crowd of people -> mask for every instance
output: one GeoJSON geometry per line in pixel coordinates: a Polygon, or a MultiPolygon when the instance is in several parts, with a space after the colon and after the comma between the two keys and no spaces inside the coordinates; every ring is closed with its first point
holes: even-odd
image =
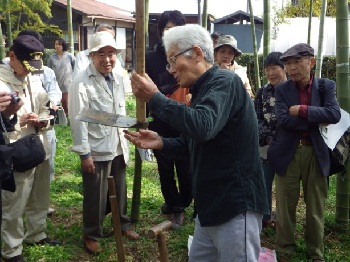
{"type": "Polygon", "coordinates": [[[126,115],[124,78],[122,64],[119,60],[114,28],[108,25],[100,25],[90,40],[88,49],[80,52],[76,57],[67,52],[67,43],[61,37],[55,41],[55,53],[49,58],[47,68],[42,61],[44,47],[40,33],[28,30],[21,32],[10,47],[8,56],[0,66],[0,95],[1,129],[0,144],[5,145],[31,134],[38,134],[45,148],[46,158],[41,164],[24,172],[15,171],[1,175],[2,201],[1,250],[2,260],[9,262],[23,262],[23,244],[61,245],[60,241],[50,239],[46,234],[46,221],[50,206],[50,183],[53,179],[56,139],[53,120],[42,116],[55,115],[60,104],[69,118],[73,144],[70,150],[79,154],[83,187],[83,240],[86,250],[93,255],[103,251],[100,240],[103,236],[103,221],[109,210],[107,177],[112,176],[116,187],[122,235],[132,240],[140,239],[139,234],[133,230],[127,211],[126,169],[129,158],[129,141],[139,148],[153,149],[157,162],[161,190],[164,200],[160,210],[173,224],[173,229],[182,229],[186,208],[194,202],[194,235],[189,254],[190,261],[258,261],[261,246],[260,235],[263,227],[273,227],[276,231],[276,249],[279,262],[289,261],[297,250],[294,236],[296,225],[296,214],[301,184],[306,207],[305,240],[307,257],[314,262],[324,261],[324,211],[328,188],[327,182],[330,166],[328,148],[319,132],[319,126],[337,123],[340,119],[340,109],[336,98],[334,81],[322,78],[323,94],[319,92],[320,80],[311,73],[315,63],[314,49],[306,43],[296,44],[284,52],[271,52],[264,61],[264,70],[268,83],[253,93],[246,69],[234,60],[242,54],[234,37],[217,32],[211,34],[199,25],[187,24],[183,14],[175,10],[162,12],[158,24],[159,42],[154,49],[146,54],[146,77],[134,72],[130,79],[133,94],[147,105],[147,114],[153,118],[148,130],[131,131],[126,129],[79,121],[74,119],[84,107],[121,115],[126,115]],[[274,179],[277,205],[274,212],[272,197],[274,179]],[[18,103],[12,103],[12,91],[19,97],[18,103]]]}

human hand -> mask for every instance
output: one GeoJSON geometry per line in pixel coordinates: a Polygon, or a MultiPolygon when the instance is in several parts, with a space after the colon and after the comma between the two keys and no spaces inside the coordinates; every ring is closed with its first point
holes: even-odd
{"type": "Polygon", "coordinates": [[[19,100],[17,104],[13,104],[11,103],[11,99],[12,99],[10,95],[8,95],[8,92],[4,91],[6,92],[0,92],[0,113],[2,110],[2,114],[6,117],[10,117],[10,116],[15,114],[23,105],[24,103],[22,99],[19,100]]]}
{"type": "Polygon", "coordinates": [[[88,158],[81,160],[81,168],[83,172],[90,174],[95,174],[95,168],[92,156],[89,156],[88,158]]]}
{"type": "Polygon", "coordinates": [[[156,132],[148,130],[141,130],[138,132],[131,131],[127,130],[124,130],[125,135],[125,138],[135,145],[136,147],[146,149],[162,149],[164,144],[162,139],[156,132]]]}
{"type": "Polygon", "coordinates": [[[130,78],[131,82],[132,90],[133,94],[141,101],[144,102],[148,102],[155,93],[159,92],[158,88],[157,87],[146,73],[144,77],[143,77],[135,72],[134,72],[130,78]]]}
{"type": "Polygon", "coordinates": [[[38,115],[34,113],[29,113],[22,115],[20,118],[20,126],[22,127],[28,124],[34,124],[39,123],[38,115]]]}
{"type": "Polygon", "coordinates": [[[11,98],[6,91],[2,91],[1,93],[0,91],[0,112],[4,111],[11,102],[11,98]]]}
{"type": "Polygon", "coordinates": [[[289,109],[289,114],[292,116],[298,116],[299,112],[300,105],[293,105],[295,106],[291,106],[289,109]]]}

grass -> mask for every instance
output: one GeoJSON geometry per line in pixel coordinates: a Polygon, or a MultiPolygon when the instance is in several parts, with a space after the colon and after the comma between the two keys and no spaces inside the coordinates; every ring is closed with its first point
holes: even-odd
{"type": "MultiPolygon", "coordinates": [[[[69,127],[55,126],[56,132],[58,137],[56,159],[56,173],[55,178],[51,185],[51,203],[57,212],[47,219],[48,225],[47,233],[50,238],[60,240],[64,245],[57,247],[24,245],[24,256],[28,262],[46,261],[50,262],[77,261],[85,262],[90,261],[117,261],[115,240],[113,236],[102,239],[101,244],[104,252],[97,256],[88,255],[84,248],[82,240],[82,183],[80,171],[80,161],[77,155],[67,149],[72,145],[72,141],[69,127]]],[[[141,236],[140,240],[134,242],[123,238],[127,261],[144,261],[148,262],[159,261],[157,241],[148,237],[147,233],[150,228],[166,220],[160,213],[160,207],[163,202],[158,176],[156,162],[144,162],[142,166],[142,179],[141,200],[139,221],[132,226],[141,236]]],[[[336,231],[337,226],[335,222],[335,192],[336,176],[330,178],[330,190],[326,210],[325,239],[325,261],[350,261],[350,234],[336,231]]],[[[169,257],[169,261],[176,262],[187,261],[187,236],[193,234],[194,226],[191,217],[193,208],[191,205],[186,214],[186,223],[180,231],[168,231],[166,235],[169,257]]],[[[303,221],[305,208],[301,200],[298,210],[298,223],[296,235],[298,255],[292,261],[306,261],[305,254],[306,249],[303,239],[303,221]]],[[[131,156],[127,171],[128,198],[129,202],[128,210],[130,214],[134,173],[134,150],[131,150],[131,156]]],[[[262,231],[262,246],[274,249],[275,241],[275,232],[269,228],[262,231]]],[[[128,115],[135,116],[135,100],[128,97],[127,102],[128,115]]],[[[104,232],[111,232],[112,228],[110,215],[104,221],[104,232]]]]}

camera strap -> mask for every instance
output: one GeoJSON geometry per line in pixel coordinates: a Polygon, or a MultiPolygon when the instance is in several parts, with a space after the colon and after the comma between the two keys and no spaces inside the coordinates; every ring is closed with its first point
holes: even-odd
{"type": "MultiPolygon", "coordinates": [[[[27,86],[30,99],[32,112],[35,113],[33,100],[31,86],[29,76],[27,76],[27,86]]],[[[38,127],[35,126],[35,131],[38,136],[39,131],[38,133],[38,127]]]]}

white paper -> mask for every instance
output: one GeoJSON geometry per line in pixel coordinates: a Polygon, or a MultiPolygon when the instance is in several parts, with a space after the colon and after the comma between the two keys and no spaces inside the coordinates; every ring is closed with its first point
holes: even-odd
{"type": "Polygon", "coordinates": [[[320,132],[324,140],[328,147],[332,150],[334,149],[337,143],[346,130],[350,127],[350,115],[345,110],[341,109],[341,117],[340,121],[336,124],[331,124],[327,126],[320,126],[320,132]]]}

